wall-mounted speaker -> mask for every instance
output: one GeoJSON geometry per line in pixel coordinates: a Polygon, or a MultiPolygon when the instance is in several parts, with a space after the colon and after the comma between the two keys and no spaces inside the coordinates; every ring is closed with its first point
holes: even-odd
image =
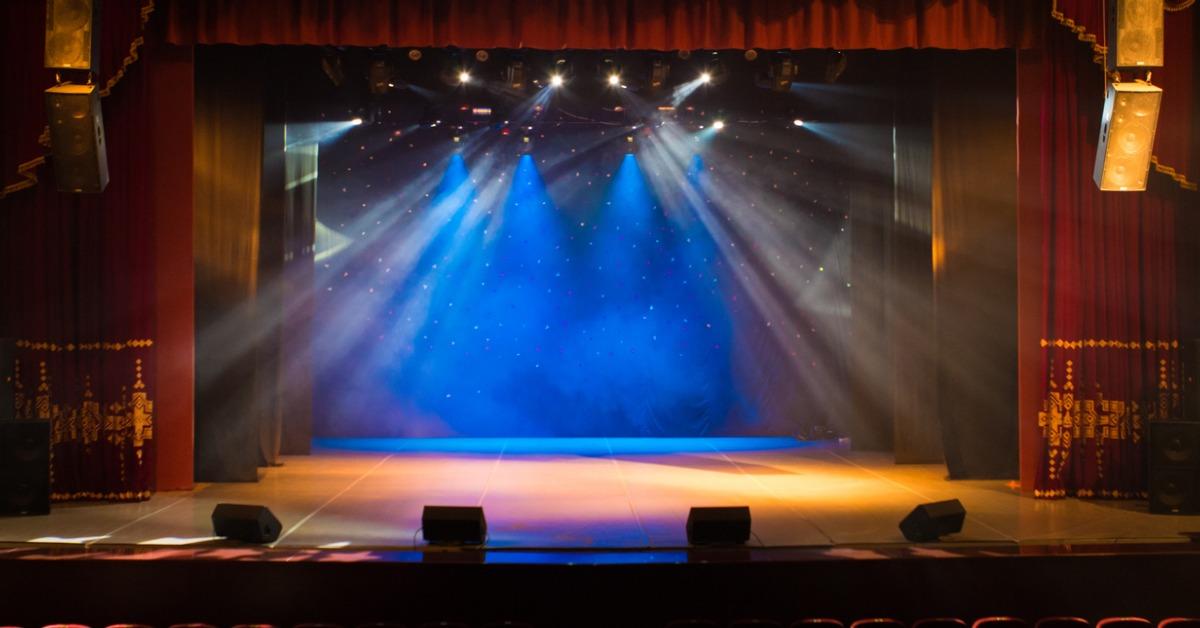
{"type": "Polygon", "coordinates": [[[100,0],[46,0],[45,68],[95,71],[97,66],[99,37],[98,28],[100,21],[100,0]]]}
{"type": "Polygon", "coordinates": [[[98,193],[103,191],[109,180],[103,124],[99,97],[95,86],[64,84],[46,90],[45,96],[50,132],[52,159],[58,190],[64,192],[81,192],[98,193]]]}
{"type": "Polygon", "coordinates": [[[0,421],[0,515],[44,515],[50,512],[50,453],[49,449],[50,431],[49,421],[36,420],[32,421],[0,421]]]}
{"type": "Polygon", "coordinates": [[[1148,83],[1139,82],[1110,83],[1106,96],[1094,169],[1094,181],[1102,191],[1132,191],[1145,190],[1162,94],[1162,89],[1148,83]]]}
{"type": "Polygon", "coordinates": [[[1159,67],[1164,64],[1164,0],[1107,0],[1107,64],[1110,71],[1120,68],[1159,67]]]}
{"type": "Polygon", "coordinates": [[[1149,508],[1152,513],[1173,514],[1192,514],[1200,512],[1198,485],[1200,478],[1200,421],[1150,421],[1149,426],[1149,508]]]}
{"type": "Polygon", "coordinates": [[[961,532],[965,519],[965,508],[959,500],[954,499],[921,504],[902,520],[899,526],[902,533],[907,540],[914,542],[926,542],[935,541],[946,535],[961,532]]]}
{"type": "Polygon", "coordinates": [[[270,543],[277,540],[282,530],[281,523],[266,506],[258,505],[219,503],[214,509],[211,516],[215,536],[251,543],[270,543]]]}
{"type": "Polygon", "coordinates": [[[15,419],[15,363],[16,359],[15,352],[15,341],[10,338],[0,338],[0,421],[9,421],[15,419]]]}

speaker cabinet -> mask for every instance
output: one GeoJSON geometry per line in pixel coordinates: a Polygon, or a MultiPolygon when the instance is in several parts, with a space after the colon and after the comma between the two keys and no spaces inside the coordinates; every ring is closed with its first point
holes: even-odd
{"type": "Polygon", "coordinates": [[[45,95],[50,132],[52,158],[58,190],[62,192],[79,192],[98,193],[103,191],[109,180],[103,124],[99,97],[95,85],[80,85],[64,84],[46,90],[45,95]]]}
{"type": "Polygon", "coordinates": [[[945,535],[961,532],[965,519],[965,509],[958,499],[920,504],[908,515],[901,522],[899,526],[902,533],[907,540],[914,542],[927,542],[934,541],[945,535]]]}
{"type": "Polygon", "coordinates": [[[278,539],[282,529],[281,523],[266,506],[220,503],[214,509],[211,516],[215,536],[251,543],[271,543],[278,539]]]}
{"type": "Polygon", "coordinates": [[[1195,514],[1199,511],[1197,484],[1200,477],[1200,421],[1150,421],[1149,426],[1149,508],[1151,512],[1165,514],[1195,514]]]}
{"type": "Polygon", "coordinates": [[[48,421],[0,421],[0,515],[44,515],[50,512],[50,455],[49,448],[50,426],[48,421]]]}
{"type": "Polygon", "coordinates": [[[751,515],[749,506],[737,506],[733,507],[693,507],[689,512],[686,524],[688,543],[692,545],[721,544],[744,544],[749,540],[751,533],[751,515]]]}
{"type": "Polygon", "coordinates": [[[15,416],[15,382],[14,378],[15,364],[15,340],[8,338],[0,338],[0,421],[12,421],[15,416]]]}
{"type": "Polygon", "coordinates": [[[1184,418],[1193,421],[1200,421],[1200,339],[1193,339],[1185,344],[1183,348],[1182,377],[1183,382],[1184,418]]]}
{"type": "Polygon", "coordinates": [[[1136,191],[1145,190],[1162,94],[1161,88],[1142,82],[1109,83],[1104,107],[1094,171],[1094,181],[1102,191],[1136,191]]]}
{"type": "Polygon", "coordinates": [[[1164,65],[1164,0],[1107,0],[1107,37],[1108,51],[1106,57],[1109,72],[1121,68],[1159,67],[1164,65]]]}
{"type": "Polygon", "coordinates": [[[95,72],[98,61],[98,45],[99,41],[98,26],[100,22],[100,0],[46,0],[45,68],[83,70],[95,72]]]}
{"type": "Polygon", "coordinates": [[[483,509],[479,507],[435,506],[425,506],[422,515],[422,534],[426,542],[433,544],[481,545],[485,542],[487,535],[487,525],[483,509]]]}

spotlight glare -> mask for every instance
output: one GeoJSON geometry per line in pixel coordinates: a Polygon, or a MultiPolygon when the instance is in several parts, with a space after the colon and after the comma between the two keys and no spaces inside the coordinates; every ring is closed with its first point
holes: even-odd
{"type": "Polygon", "coordinates": [[[725,127],[725,123],[721,120],[718,120],[713,123],[712,128],[717,131],[721,130],[725,127]]]}
{"type": "Polygon", "coordinates": [[[801,119],[797,118],[792,121],[793,125],[797,127],[801,127],[804,125],[804,121],[801,119]]]}
{"type": "Polygon", "coordinates": [[[618,86],[620,83],[620,76],[614,73],[609,75],[607,81],[610,86],[618,86]]]}
{"type": "Polygon", "coordinates": [[[559,87],[563,85],[564,80],[562,76],[557,74],[551,76],[550,82],[552,87],[559,87]]]}
{"type": "Polygon", "coordinates": [[[712,79],[712,74],[706,71],[700,74],[699,79],[701,83],[706,84],[710,83],[712,79]]]}
{"type": "Polygon", "coordinates": [[[471,76],[469,72],[464,70],[459,73],[458,77],[460,84],[468,84],[471,80],[471,76]]]}
{"type": "Polygon", "coordinates": [[[363,119],[359,117],[358,117],[351,119],[351,124],[354,125],[360,125],[363,123],[363,119]]]}

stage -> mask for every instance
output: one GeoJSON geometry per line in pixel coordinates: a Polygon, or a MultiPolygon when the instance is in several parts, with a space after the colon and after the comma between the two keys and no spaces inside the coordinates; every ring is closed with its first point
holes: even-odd
{"type": "Polygon", "coordinates": [[[409,439],[317,440],[313,455],[284,457],[284,465],[263,470],[259,483],[200,484],[191,492],[158,492],[147,502],[123,504],[83,503],[57,504],[49,517],[0,518],[0,542],[105,545],[208,545],[213,543],[210,513],[217,502],[265,504],[282,520],[284,532],[274,546],[283,549],[423,549],[418,530],[423,505],[483,505],[489,525],[488,550],[663,550],[687,546],[684,525],[689,506],[749,504],[753,513],[753,546],[834,548],[835,552],[861,547],[906,543],[896,525],[918,503],[953,498],[963,501],[968,514],[963,532],[942,541],[953,546],[1042,545],[1183,542],[1182,532],[1200,530],[1200,522],[1188,517],[1149,515],[1141,501],[1034,500],[1006,481],[948,481],[943,465],[895,465],[890,455],[853,452],[836,442],[801,442],[788,438],[596,439],[409,439]]]}

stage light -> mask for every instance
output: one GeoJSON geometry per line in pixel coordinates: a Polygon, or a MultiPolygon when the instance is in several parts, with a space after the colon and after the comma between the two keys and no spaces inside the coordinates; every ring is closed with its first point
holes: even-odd
{"type": "Polygon", "coordinates": [[[797,118],[792,121],[793,126],[800,127],[804,126],[804,122],[801,118],[797,118]]]}
{"type": "Polygon", "coordinates": [[[753,49],[747,49],[744,53],[745,60],[749,61],[753,61],[757,59],[758,55],[757,50],[753,49]]]}
{"type": "Polygon", "coordinates": [[[716,131],[721,131],[725,126],[725,122],[718,120],[713,123],[712,128],[716,131]]]}
{"type": "Polygon", "coordinates": [[[509,63],[507,67],[505,76],[507,84],[514,90],[520,90],[524,88],[525,84],[525,67],[523,61],[515,60],[509,63]]]}
{"type": "Polygon", "coordinates": [[[471,76],[468,71],[462,70],[458,75],[458,79],[460,84],[468,84],[471,80],[471,76]]]}
{"type": "Polygon", "coordinates": [[[655,58],[651,64],[649,87],[652,89],[660,88],[666,81],[669,74],[670,66],[663,58],[655,58]]]}
{"type": "Polygon", "coordinates": [[[564,81],[563,77],[558,74],[553,74],[550,79],[550,83],[552,87],[560,87],[563,85],[564,81]]]}
{"type": "Polygon", "coordinates": [[[363,119],[359,117],[358,117],[351,119],[351,124],[357,126],[357,125],[361,125],[363,123],[363,119]]]}
{"type": "Polygon", "coordinates": [[[701,83],[706,84],[710,83],[712,79],[712,74],[706,71],[700,74],[699,79],[701,83]]]}
{"type": "Polygon", "coordinates": [[[783,92],[790,91],[792,83],[797,77],[799,68],[797,64],[789,57],[785,56],[781,56],[771,63],[769,70],[769,75],[771,82],[771,88],[776,91],[783,92]]]}
{"type": "Polygon", "coordinates": [[[412,61],[418,61],[422,58],[423,54],[421,50],[415,48],[409,50],[407,56],[412,61]]]}
{"type": "Polygon", "coordinates": [[[614,73],[609,75],[607,81],[609,85],[615,87],[620,85],[620,76],[614,73]]]}
{"type": "Polygon", "coordinates": [[[393,87],[392,69],[385,59],[374,59],[368,69],[367,75],[368,81],[368,92],[375,95],[380,95],[388,93],[389,88],[393,87]]]}
{"type": "Polygon", "coordinates": [[[482,63],[488,61],[490,56],[487,50],[481,49],[476,51],[475,56],[476,60],[482,63]]]}

